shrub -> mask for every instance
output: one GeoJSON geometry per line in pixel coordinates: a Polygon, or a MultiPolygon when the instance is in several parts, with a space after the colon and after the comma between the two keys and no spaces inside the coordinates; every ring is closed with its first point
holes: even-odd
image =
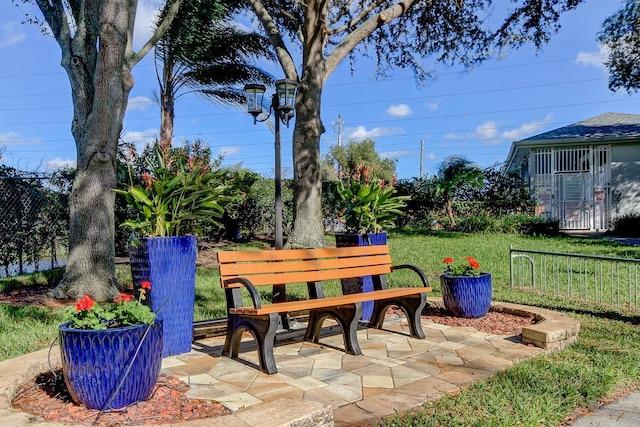
{"type": "Polygon", "coordinates": [[[611,228],[613,233],[620,236],[631,237],[640,237],[640,213],[633,213],[629,214],[626,214],[616,218],[611,223],[611,228]]]}
{"type": "Polygon", "coordinates": [[[521,214],[514,214],[501,217],[499,227],[501,231],[505,233],[538,236],[544,235],[549,236],[557,236],[559,233],[559,220],[542,217],[537,217],[521,214]]]}
{"type": "Polygon", "coordinates": [[[473,215],[460,219],[457,223],[453,230],[465,233],[492,233],[499,231],[498,226],[498,222],[493,218],[487,215],[473,215]]]}

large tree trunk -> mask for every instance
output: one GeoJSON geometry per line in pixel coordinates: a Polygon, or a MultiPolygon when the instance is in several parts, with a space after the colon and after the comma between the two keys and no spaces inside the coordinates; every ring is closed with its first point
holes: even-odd
{"type": "Polygon", "coordinates": [[[328,12],[328,2],[313,2],[308,4],[305,13],[303,60],[303,70],[305,70],[299,83],[299,93],[296,105],[296,121],[293,137],[294,176],[295,192],[295,217],[293,230],[287,242],[287,247],[298,248],[309,248],[326,246],[322,210],[322,190],[320,152],[320,137],[325,130],[320,117],[322,92],[325,79],[325,67],[323,55],[323,49],[326,39],[324,24],[328,12]]]}
{"type": "Polygon", "coordinates": [[[169,11],[153,35],[137,53],[133,51],[133,30],[138,0],[69,1],[35,0],[62,52],[61,64],[67,73],[71,84],[74,113],[72,128],[77,150],[77,169],[69,202],[70,213],[69,254],[63,279],[51,293],[54,298],[74,299],[87,294],[99,301],[110,300],[119,290],[115,270],[115,235],[114,212],[115,196],[112,190],[116,185],[116,161],[118,145],[128,97],[133,84],[131,69],[147,54],[166,31],[178,10],[181,0],[173,0],[169,11]]]}
{"type": "Polygon", "coordinates": [[[90,36],[84,37],[81,31],[77,31],[68,52],[63,52],[62,64],[69,76],[73,93],[74,115],[72,129],[77,149],[77,169],[69,202],[70,214],[69,254],[64,276],[51,295],[60,299],[77,299],[86,293],[98,301],[111,300],[118,292],[118,283],[115,270],[115,250],[114,243],[115,227],[114,210],[115,196],[112,189],[116,187],[116,156],[128,95],[133,85],[133,77],[124,62],[129,18],[128,8],[118,2],[104,2],[101,9],[95,9],[93,14],[87,16],[87,21],[99,20],[100,33],[95,35],[97,41],[92,41],[90,36]]]}

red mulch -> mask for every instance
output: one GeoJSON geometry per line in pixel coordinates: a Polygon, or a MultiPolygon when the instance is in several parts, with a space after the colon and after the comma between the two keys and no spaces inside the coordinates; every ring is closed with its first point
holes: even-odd
{"type": "Polygon", "coordinates": [[[139,402],[119,410],[101,413],[97,410],[91,410],[73,402],[64,383],[61,369],[54,374],[50,371],[39,375],[34,379],[19,388],[13,401],[13,407],[22,411],[42,417],[46,420],[58,422],[100,426],[121,426],[152,425],[168,423],[178,423],[198,419],[228,415],[231,411],[218,403],[207,400],[186,398],[186,393],[190,387],[185,383],[174,377],[161,374],[150,398],[146,401],[139,402]]]}
{"type": "Polygon", "coordinates": [[[522,327],[536,323],[534,316],[520,316],[503,312],[489,311],[484,317],[476,319],[468,319],[455,317],[449,314],[447,310],[443,308],[433,307],[427,307],[422,314],[436,323],[454,327],[474,327],[479,331],[491,334],[498,335],[519,336],[522,332],[522,327]]]}

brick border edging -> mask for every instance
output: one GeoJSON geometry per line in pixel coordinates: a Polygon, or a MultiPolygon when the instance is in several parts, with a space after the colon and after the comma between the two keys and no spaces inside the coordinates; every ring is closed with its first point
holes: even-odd
{"type": "MultiPolygon", "coordinates": [[[[542,308],[511,303],[492,301],[490,310],[493,311],[525,316],[533,315],[537,323],[522,328],[522,342],[525,344],[531,344],[537,347],[544,349],[546,353],[550,353],[559,351],[577,342],[580,329],[580,322],[564,314],[554,311],[542,308]]],[[[443,309],[444,305],[442,297],[429,297],[427,302],[443,309]]]]}

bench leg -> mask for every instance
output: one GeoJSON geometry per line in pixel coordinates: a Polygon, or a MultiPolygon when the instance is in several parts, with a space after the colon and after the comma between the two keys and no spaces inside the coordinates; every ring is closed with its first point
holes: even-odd
{"type": "Polygon", "coordinates": [[[257,344],[260,366],[262,371],[268,374],[278,373],[273,352],[276,332],[279,325],[279,314],[273,313],[265,316],[252,316],[250,317],[238,315],[228,317],[227,326],[227,331],[223,350],[223,354],[233,359],[238,356],[243,332],[248,331],[252,333],[257,344]]]}
{"type": "Polygon", "coordinates": [[[382,329],[386,312],[389,307],[395,305],[401,308],[405,314],[407,318],[411,336],[415,338],[424,339],[425,337],[421,324],[421,314],[427,302],[427,297],[425,293],[388,300],[379,300],[374,302],[373,312],[369,327],[374,327],[378,329],[382,329]]]}
{"type": "Polygon", "coordinates": [[[358,321],[362,315],[362,303],[357,303],[344,306],[316,309],[310,310],[308,326],[305,335],[305,340],[317,343],[319,342],[322,327],[322,323],[329,317],[335,319],[339,324],[341,328],[344,342],[345,352],[349,354],[358,355],[362,354],[357,338],[357,333],[358,321]]]}

